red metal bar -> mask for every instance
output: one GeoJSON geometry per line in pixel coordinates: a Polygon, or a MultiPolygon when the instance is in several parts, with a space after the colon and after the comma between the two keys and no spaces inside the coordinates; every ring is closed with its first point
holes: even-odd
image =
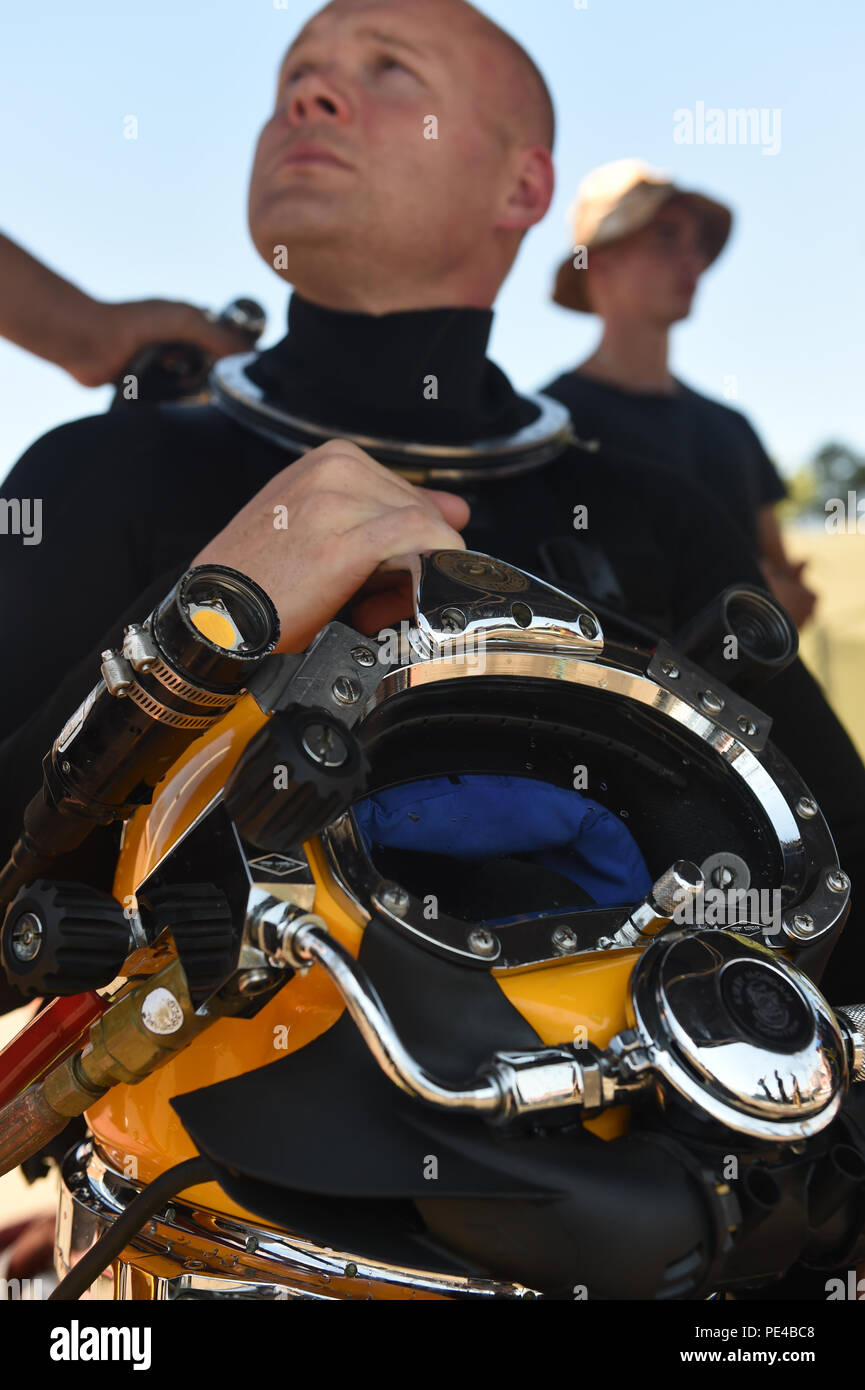
{"type": "Polygon", "coordinates": [[[94,1020],[104,1012],[108,1001],[93,990],[79,995],[57,998],[37,1014],[0,1052],[0,1108],[74,1051],[94,1020]]]}

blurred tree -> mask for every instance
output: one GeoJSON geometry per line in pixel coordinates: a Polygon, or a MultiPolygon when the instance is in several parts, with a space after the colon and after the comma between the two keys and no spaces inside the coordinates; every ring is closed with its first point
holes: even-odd
{"type": "Polygon", "coordinates": [[[779,507],[779,514],[783,523],[806,517],[825,519],[827,514],[826,503],[830,498],[840,498],[846,506],[848,490],[856,491],[865,499],[865,457],[849,445],[836,441],[829,441],[817,450],[810,462],[786,478],[788,497],[779,507]]]}
{"type": "Polygon", "coordinates": [[[808,470],[812,475],[814,483],[813,495],[803,508],[804,513],[826,517],[825,503],[831,498],[842,498],[846,504],[846,493],[851,490],[865,495],[865,456],[846,444],[836,441],[829,441],[815,453],[808,470]]]}

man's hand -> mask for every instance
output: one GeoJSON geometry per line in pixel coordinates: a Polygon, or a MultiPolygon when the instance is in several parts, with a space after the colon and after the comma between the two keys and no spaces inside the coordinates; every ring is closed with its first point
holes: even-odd
{"type": "Polygon", "coordinates": [[[243,332],[220,323],[213,314],[187,303],[160,299],[107,304],[91,301],[76,355],[61,363],[80,384],[90,387],[113,383],[141,349],[155,344],[188,343],[197,346],[213,359],[250,350],[250,339],[243,332]]]}
{"type": "Polygon", "coordinates": [[[360,609],[364,631],[372,632],[409,614],[410,606],[402,575],[406,556],[427,550],[465,548],[457,528],[465,527],[469,516],[468,504],[453,494],[414,487],[347,440],[332,440],[302,457],[273,478],[196,557],[192,564],[217,563],[235,568],[259,583],[276,605],[282,629],[279,652],[299,652],[309,645],[315,635],[377,572],[360,609]]]}
{"type": "Polygon", "coordinates": [[[0,334],[23,348],[63,368],[81,384],[92,388],[115,381],[127,364],[144,347],[172,342],[194,343],[212,358],[249,350],[249,338],[241,332],[217,323],[211,314],[186,303],[160,299],[114,304],[103,303],[73,285],[4,235],[0,234],[0,334]]]}

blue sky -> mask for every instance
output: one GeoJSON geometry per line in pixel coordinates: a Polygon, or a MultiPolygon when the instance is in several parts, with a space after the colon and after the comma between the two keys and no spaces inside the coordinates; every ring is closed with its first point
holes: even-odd
{"type": "MultiPolygon", "coordinates": [[[[596,335],[595,321],[555,308],[546,299],[554,267],[569,246],[564,216],[578,181],[592,166],[636,154],[732,204],[739,218],[729,247],[704,282],[695,316],[675,334],[674,369],[693,385],[719,397],[734,378],[738,399],[784,471],[794,469],[831,436],[865,449],[861,341],[865,310],[865,200],[862,167],[864,9],[845,0],[729,0],[710,6],[687,0],[486,0],[480,6],[526,44],[551,82],[559,117],[557,198],[546,221],[529,236],[498,306],[491,353],[523,389],[538,386],[588,352],[596,335]],[[674,111],[706,107],[780,111],[780,150],[767,156],[758,145],[674,143],[674,111]]],[[[305,0],[155,0],[136,6],[105,0],[27,4],[5,6],[0,67],[2,229],[92,292],[111,300],[156,294],[219,306],[240,293],[260,298],[271,318],[266,342],[280,337],[287,291],[252,249],[245,226],[245,192],[252,145],[269,108],[277,61],[299,26],[320,6],[305,0]],[[123,139],[124,116],[138,117],[139,140],[123,139]]],[[[104,410],[109,392],[83,390],[56,369],[0,342],[0,477],[33,438],[60,422],[104,410]]]]}

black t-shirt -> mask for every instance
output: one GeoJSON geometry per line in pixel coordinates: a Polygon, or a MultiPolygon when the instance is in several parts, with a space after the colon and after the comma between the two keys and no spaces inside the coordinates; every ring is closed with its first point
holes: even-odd
{"type": "Polygon", "coordinates": [[[588,443],[597,440],[622,455],[663,464],[699,486],[736,521],[756,550],[756,511],[784,498],[788,491],[748,420],[738,411],[702,395],[677,380],[675,393],[635,392],[589,378],[577,371],[563,374],[543,390],[563,403],[570,411],[578,437],[588,443]]]}

